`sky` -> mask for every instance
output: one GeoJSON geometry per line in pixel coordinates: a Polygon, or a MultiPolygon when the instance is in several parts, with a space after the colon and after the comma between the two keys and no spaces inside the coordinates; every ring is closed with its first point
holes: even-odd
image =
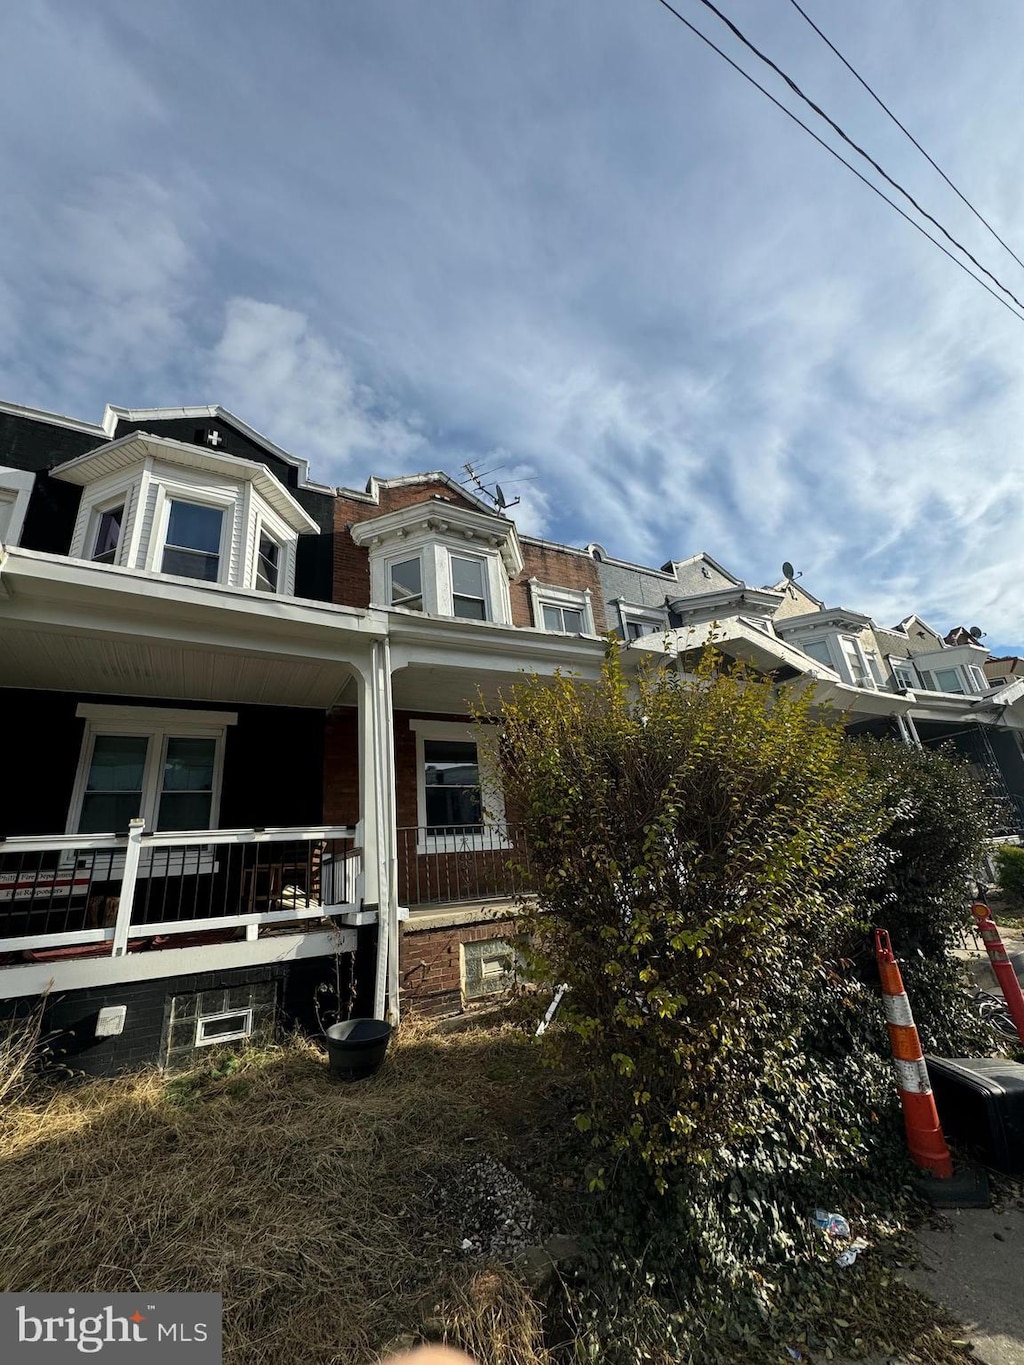
{"type": "MultiPolygon", "coordinates": [[[[1024,573],[1024,326],[652,0],[172,0],[22,0],[1,7],[0,398],[97,422],[107,402],[129,407],[219,403],[310,464],[314,479],[361,488],[371,474],[495,468],[522,531],[655,566],[705,550],[751,584],[775,582],[789,559],[814,595],[892,624],[914,611],[939,628],[979,624],[996,654],[1024,647],[1020,583],[1024,573]]],[[[802,0],[802,6],[1024,260],[1024,142],[1019,129],[1024,6],[947,0],[802,0]]],[[[786,0],[721,0],[721,8],[1022,299],[1024,273],[891,123],[786,0]]],[[[677,0],[677,8],[795,109],[798,104],[697,0],[677,0]]]]}

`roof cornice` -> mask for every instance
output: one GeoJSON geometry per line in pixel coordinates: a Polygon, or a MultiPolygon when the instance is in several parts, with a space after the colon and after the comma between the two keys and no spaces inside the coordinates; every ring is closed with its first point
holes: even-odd
{"type": "Polygon", "coordinates": [[[499,551],[508,574],[511,578],[524,570],[523,558],[514,522],[457,505],[440,498],[433,498],[396,511],[355,523],[350,529],[353,541],[360,546],[384,544],[390,541],[400,542],[415,534],[421,535],[432,534],[450,540],[475,542],[499,551]]]}

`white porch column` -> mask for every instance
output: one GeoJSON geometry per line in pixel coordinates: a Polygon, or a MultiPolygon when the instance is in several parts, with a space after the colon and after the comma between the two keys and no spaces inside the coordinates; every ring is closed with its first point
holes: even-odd
{"type": "Polygon", "coordinates": [[[360,707],[361,804],[364,826],[364,883],[366,900],[378,902],[378,933],[374,996],[374,1016],[398,1022],[398,899],[396,806],[395,801],[396,773],[394,752],[390,646],[387,639],[373,641],[369,677],[363,690],[364,705],[360,707]]]}

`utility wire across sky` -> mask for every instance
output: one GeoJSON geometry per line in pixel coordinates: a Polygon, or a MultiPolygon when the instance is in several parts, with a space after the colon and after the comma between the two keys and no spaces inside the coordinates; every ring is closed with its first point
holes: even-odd
{"type": "Polygon", "coordinates": [[[797,83],[775,62],[763,52],[710,0],[699,0],[700,4],[717,16],[726,27],[763,63],[776,73],[799,98],[832,128],[835,133],[860,156],[891,186],[906,199],[919,214],[937,228],[952,245],[960,251],[1020,308],[1024,310],[1024,302],[972,254],[969,249],[948,231],[942,223],[930,213],[862,147],[851,138],[840,125],[803,91],[797,83]]]}
{"type": "Polygon", "coordinates": [[[887,115],[939,174],[946,183],[986,228],[996,240],[1023,269],[1024,263],[1021,259],[988,221],[954,183],[869,84],[822,31],[796,0],[789,0],[792,5],[887,115]]]}
{"type": "MultiPolygon", "coordinates": [[[[904,210],[883,191],[790,109],[695,25],[687,19],[667,0],[657,0],[657,2],[763,95],[875,194],[945,255],[966,274],[977,283],[1018,320],[1024,322],[1024,312],[1020,311],[998,293],[936,238],[919,222],[904,210]]],[[[1012,298],[1011,292],[997,280],[999,287],[1012,298]]],[[[983,267],[979,266],[991,278],[995,278],[983,267]]],[[[898,187],[910,200],[909,194],[898,187]]],[[[734,28],[730,21],[726,21],[730,27],[734,28]]],[[[951,236],[942,229],[946,236],[951,236]]]]}

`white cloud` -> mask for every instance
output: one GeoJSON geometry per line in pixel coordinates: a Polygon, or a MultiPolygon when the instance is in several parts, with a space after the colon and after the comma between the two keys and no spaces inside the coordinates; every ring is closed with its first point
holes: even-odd
{"type": "Polygon", "coordinates": [[[388,411],[385,402],[366,385],[357,381],[345,356],[314,331],[304,313],[277,305],[241,297],[228,300],[224,329],[211,354],[207,379],[220,401],[297,453],[316,461],[316,476],[337,482],[370,472],[387,474],[424,448],[425,442],[413,419],[388,411]]]}

